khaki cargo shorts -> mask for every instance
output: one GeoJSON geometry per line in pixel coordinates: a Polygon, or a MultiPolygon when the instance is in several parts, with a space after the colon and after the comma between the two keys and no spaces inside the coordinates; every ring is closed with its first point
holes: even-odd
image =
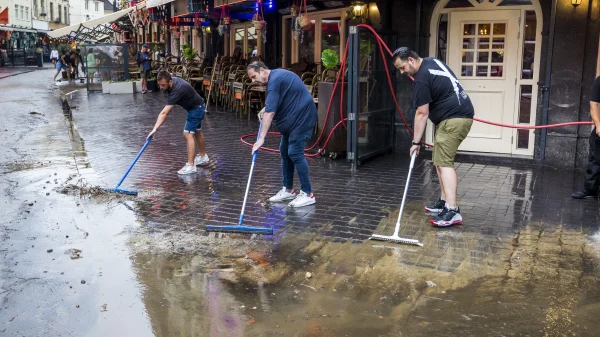
{"type": "Polygon", "coordinates": [[[436,126],[436,133],[434,143],[432,158],[435,166],[446,167],[454,167],[454,161],[457,150],[461,143],[467,136],[471,128],[474,119],[466,118],[452,118],[443,121],[436,126]]]}

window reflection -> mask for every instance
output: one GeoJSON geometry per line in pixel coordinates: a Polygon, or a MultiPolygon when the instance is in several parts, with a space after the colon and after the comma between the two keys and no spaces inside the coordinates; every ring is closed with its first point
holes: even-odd
{"type": "Polygon", "coordinates": [[[534,75],[534,61],[536,41],[536,16],[534,11],[525,11],[525,21],[523,55],[522,71],[521,78],[524,79],[533,79],[534,75]]]}

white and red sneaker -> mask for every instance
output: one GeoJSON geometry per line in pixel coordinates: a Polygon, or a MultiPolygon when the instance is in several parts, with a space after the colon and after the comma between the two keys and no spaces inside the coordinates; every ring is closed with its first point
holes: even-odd
{"type": "Polygon", "coordinates": [[[287,190],[284,186],[277,194],[267,200],[271,201],[269,202],[280,202],[282,201],[294,199],[296,196],[296,194],[294,190],[290,191],[292,192],[287,192],[287,190]]]}
{"type": "Polygon", "coordinates": [[[302,191],[301,191],[292,202],[289,203],[288,206],[296,208],[310,205],[315,204],[315,200],[314,193],[312,196],[308,196],[308,194],[302,191]]]}

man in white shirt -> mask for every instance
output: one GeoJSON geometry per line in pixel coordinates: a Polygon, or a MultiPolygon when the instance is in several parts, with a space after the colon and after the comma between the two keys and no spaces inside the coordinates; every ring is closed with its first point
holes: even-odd
{"type": "Polygon", "coordinates": [[[55,65],[58,60],[59,54],[55,47],[54,47],[51,52],[50,57],[51,62],[55,65]]]}

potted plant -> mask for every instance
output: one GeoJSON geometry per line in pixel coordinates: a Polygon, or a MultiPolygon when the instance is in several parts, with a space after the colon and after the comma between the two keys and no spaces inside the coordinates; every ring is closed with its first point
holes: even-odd
{"type": "Polygon", "coordinates": [[[264,30],[264,29],[266,26],[266,21],[264,21],[263,17],[258,13],[256,13],[253,18],[253,23],[256,29],[259,30],[264,30]]]}
{"type": "Polygon", "coordinates": [[[336,67],[338,63],[339,57],[336,51],[332,49],[327,49],[322,52],[321,58],[321,62],[323,66],[327,69],[332,69],[336,67]]]}
{"type": "Polygon", "coordinates": [[[182,46],[183,56],[186,60],[191,60],[193,59],[195,55],[195,50],[188,44],[186,44],[182,46]]]}

